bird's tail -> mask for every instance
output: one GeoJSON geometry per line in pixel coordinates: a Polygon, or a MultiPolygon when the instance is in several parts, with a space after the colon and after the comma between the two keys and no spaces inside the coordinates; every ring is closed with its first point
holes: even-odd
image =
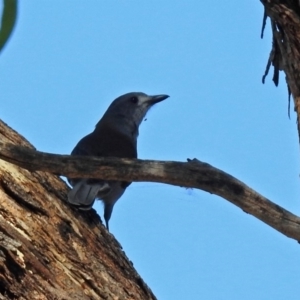
{"type": "Polygon", "coordinates": [[[101,198],[101,195],[105,195],[110,192],[111,189],[108,183],[104,182],[91,182],[93,183],[88,182],[88,179],[81,179],[83,180],[79,180],[76,184],[74,184],[73,188],[68,194],[68,202],[74,205],[79,206],[80,206],[80,209],[87,210],[91,208],[96,198],[101,198]]]}

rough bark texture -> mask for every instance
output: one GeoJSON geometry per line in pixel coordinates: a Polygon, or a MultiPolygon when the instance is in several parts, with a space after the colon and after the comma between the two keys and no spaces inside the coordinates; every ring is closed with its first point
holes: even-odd
{"type": "MultiPolygon", "coordinates": [[[[0,299],[112,299],[155,299],[155,297],[137,273],[122,250],[120,245],[102,224],[100,219],[94,210],[83,213],[74,210],[64,202],[67,196],[68,187],[58,176],[43,172],[32,172],[0,159],[0,299]]],[[[35,149],[26,140],[0,121],[0,141],[35,149]]]]}
{"type": "Polygon", "coordinates": [[[186,163],[180,162],[140,160],[134,159],[102,158],[94,157],[62,155],[47,154],[30,149],[0,142],[0,158],[30,170],[37,170],[60,174],[70,177],[81,177],[98,178],[114,180],[143,181],[153,181],[187,187],[199,188],[203,190],[220,196],[239,207],[244,211],[256,217],[285,235],[294,239],[300,242],[300,218],[262,196],[242,182],[230,175],[208,164],[195,159],[190,160],[186,163]]]}
{"type": "Polygon", "coordinates": [[[300,56],[300,2],[297,0],[261,0],[261,1],[265,8],[265,17],[270,17],[273,36],[273,43],[267,68],[263,81],[268,72],[271,62],[274,68],[273,82],[278,86],[279,76],[279,71],[282,70],[286,73],[286,79],[288,86],[289,94],[292,94],[294,101],[294,108],[297,114],[298,128],[298,133],[300,138],[300,56]]]}

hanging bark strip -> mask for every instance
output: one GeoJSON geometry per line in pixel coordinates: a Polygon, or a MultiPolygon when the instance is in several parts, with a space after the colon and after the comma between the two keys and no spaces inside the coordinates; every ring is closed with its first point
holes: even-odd
{"type": "MultiPolygon", "coordinates": [[[[284,1],[274,0],[261,0],[262,3],[265,9],[265,13],[271,20],[271,26],[273,37],[273,42],[272,49],[269,60],[271,60],[274,70],[274,74],[273,79],[276,86],[278,83],[278,74],[281,69],[286,73],[286,79],[288,87],[288,93],[292,94],[294,101],[294,108],[297,114],[298,134],[300,139],[300,126],[299,122],[300,118],[300,5],[299,1],[289,0],[284,1]]],[[[267,70],[263,78],[263,81],[267,74],[267,70]]]]}

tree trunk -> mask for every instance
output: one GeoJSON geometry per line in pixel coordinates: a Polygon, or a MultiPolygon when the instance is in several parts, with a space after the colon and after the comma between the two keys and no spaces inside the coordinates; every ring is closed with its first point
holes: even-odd
{"type": "MultiPolygon", "coordinates": [[[[156,299],[150,290],[140,277],[116,240],[105,228],[95,211],[79,212],[67,205],[64,201],[67,197],[68,187],[58,176],[39,171],[33,172],[23,169],[16,165],[0,160],[0,299],[112,299],[156,299]]],[[[0,121],[0,140],[34,149],[24,138],[0,121]]]]}

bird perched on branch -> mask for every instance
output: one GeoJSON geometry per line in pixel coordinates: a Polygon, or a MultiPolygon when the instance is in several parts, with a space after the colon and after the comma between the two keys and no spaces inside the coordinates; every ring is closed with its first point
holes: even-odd
{"type": "MultiPolygon", "coordinates": [[[[139,132],[139,127],[148,110],[155,104],[164,100],[170,96],[164,95],[149,96],[143,93],[137,92],[122,95],[113,101],[101,119],[97,124],[94,131],[81,139],[72,151],[71,155],[83,155],[104,157],[137,158],[137,139],[139,132]]],[[[73,188],[68,195],[68,202],[82,210],[87,210],[91,209],[96,198],[102,200],[104,204],[104,217],[108,231],[109,229],[109,222],[113,209],[115,203],[122,195],[131,182],[122,181],[102,180],[94,178],[87,179],[73,178],[68,179],[73,188]]]]}

